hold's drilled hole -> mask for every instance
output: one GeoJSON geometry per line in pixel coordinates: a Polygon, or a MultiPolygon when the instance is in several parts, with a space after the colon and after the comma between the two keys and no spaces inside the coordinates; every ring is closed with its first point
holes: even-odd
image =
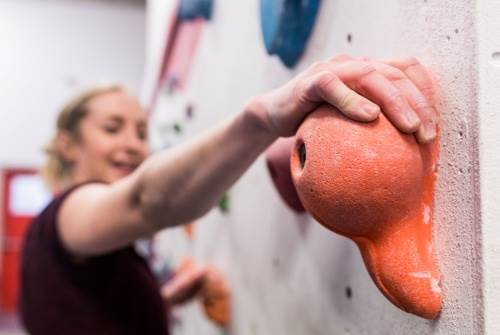
{"type": "Polygon", "coordinates": [[[306,148],[304,143],[302,142],[298,148],[299,158],[301,169],[304,169],[306,161],[306,148]]]}

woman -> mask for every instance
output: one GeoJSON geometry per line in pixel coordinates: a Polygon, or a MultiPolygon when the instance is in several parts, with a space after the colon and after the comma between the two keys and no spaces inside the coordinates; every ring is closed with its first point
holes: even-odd
{"type": "MultiPolygon", "coordinates": [[[[432,140],[436,135],[436,118],[431,81],[423,66],[413,59],[384,62],[342,56],[323,62],[316,63],[292,80],[275,90],[250,100],[242,111],[234,117],[181,147],[158,153],[148,158],[146,115],[135,98],[118,87],[113,87],[92,91],[70,103],[59,116],[52,152],[57,174],[51,174],[59,184],[64,182],[66,190],[56,197],[33,223],[26,238],[22,269],[21,315],[27,330],[34,334],[168,334],[162,297],[146,264],[130,247],[137,238],[150,236],[161,229],[181,225],[204,215],[267,147],[280,136],[292,136],[303,118],[321,103],[329,103],[354,120],[368,122],[377,118],[381,108],[397,128],[406,133],[414,133],[420,143],[432,140]]],[[[179,292],[196,284],[204,275],[202,268],[179,285],[179,292]]]]}

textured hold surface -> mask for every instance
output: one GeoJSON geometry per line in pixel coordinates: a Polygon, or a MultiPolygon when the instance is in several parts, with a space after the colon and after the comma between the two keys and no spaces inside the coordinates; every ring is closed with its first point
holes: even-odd
{"type": "MultiPolygon", "coordinates": [[[[231,319],[231,296],[230,291],[220,271],[213,266],[209,266],[199,294],[199,302],[207,319],[214,323],[216,326],[224,328],[229,326],[231,319]]],[[[195,261],[189,257],[184,257],[177,268],[176,275],[179,275],[192,269],[196,266],[195,261]]]]}
{"type": "Polygon", "coordinates": [[[418,145],[413,136],[402,134],[382,115],[375,122],[364,124],[349,120],[332,107],[324,105],[307,117],[297,132],[295,148],[291,158],[292,175],[302,202],[309,212],[327,228],[352,239],[359,247],[370,275],[384,295],[398,307],[408,312],[430,319],[436,318],[441,309],[441,290],[439,286],[440,276],[433,254],[432,243],[432,200],[437,154],[437,141],[428,145],[418,145]]]}
{"type": "Polygon", "coordinates": [[[267,166],[269,173],[274,185],[275,186],[283,201],[293,210],[300,213],[306,211],[300,201],[292,179],[290,167],[290,157],[295,141],[294,136],[289,138],[279,138],[265,153],[267,166]]]}

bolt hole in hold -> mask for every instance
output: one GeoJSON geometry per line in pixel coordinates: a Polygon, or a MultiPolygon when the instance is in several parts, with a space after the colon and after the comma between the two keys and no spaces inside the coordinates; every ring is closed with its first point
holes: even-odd
{"type": "Polygon", "coordinates": [[[298,149],[299,153],[299,158],[301,169],[304,169],[306,161],[306,148],[304,143],[302,142],[299,147],[298,149]]]}
{"type": "Polygon", "coordinates": [[[500,52],[493,52],[491,56],[491,62],[494,66],[499,67],[500,67],[500,52]]]}
{"type": "Polygon", "coordinates": [[[347,36],[347,42],[350,43],[352,42],[352,34],[349,33],[347,36]]]}

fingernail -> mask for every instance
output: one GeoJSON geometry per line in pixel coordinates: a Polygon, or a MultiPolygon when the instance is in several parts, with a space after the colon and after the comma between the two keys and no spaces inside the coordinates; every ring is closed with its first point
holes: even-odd
{"type": "Polygon", "coordinates": [[[407,111],[405,115],[408,122],[408,125],[410,129],[416,130],[420,124],[420,120],[415,113],[416,112],[411,111],[407,111]]]}
{"type": "Polygon", "coordinates": [[[418,142],[422,144],[425,144],[433,141],[437,136],[437,127],[435,123],[431,120],[428,120],[428,121],[421,125],[416,133],[418,142]]]}
{"type": "Polygon", "coordinates": [[[377,105],[371,104],[365,104],[362,109],[365,115],[370,118],[375,118],[379,115],[380,111],[380,109],[377,105]]]}
{"type": "Polygon", "coordinates": [[[427,121],[429,122],[424,123],[422,133],[420,137],[422,142],[426,143],[431,141],[436,137],[437,133],[435,124],[431,121],[427,121]]]}

